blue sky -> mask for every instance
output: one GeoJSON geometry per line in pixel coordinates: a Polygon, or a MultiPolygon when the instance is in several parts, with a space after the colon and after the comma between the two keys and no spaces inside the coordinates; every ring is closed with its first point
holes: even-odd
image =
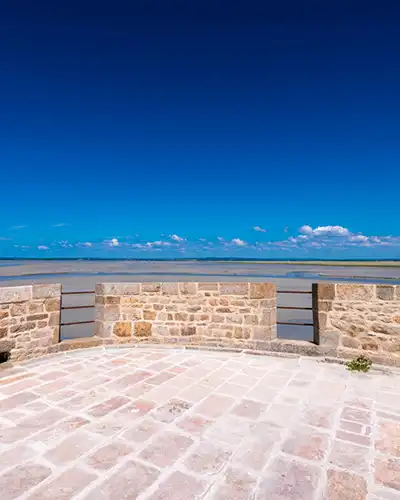
{"type": "Polygon", "coordinates": [[[207,257],[400,258],[400,69],[400,36],[398,32],[399,2],[296,2],[221,2],[115,2],[23,0],[3,3],[0,9],[0,55],[2,59],[0,141],[1,188],[0,195],[0,257],[207,257]]]}

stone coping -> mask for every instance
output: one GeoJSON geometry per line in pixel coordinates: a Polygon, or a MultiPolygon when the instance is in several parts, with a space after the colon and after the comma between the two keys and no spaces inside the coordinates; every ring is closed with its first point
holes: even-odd
{"type": "MultiPolygon", "coordinates": [[[[20,361],[8,361],[0,364],[0,372],[16,366],[21,366],[38,363],[50,358],[64,355],[71,351],[82,351],[86,350],[95,351],[111,351],[117,349],[141,349],[148,348],[160,350],[173,350],[206,351],[240,353],[256,356],[273,356],[287,358],[309,358],[324,363],[342,364],[360,355],[349,349],[336,350],[324,348],[306,341],[274,340],[269,350],[263,349],[251,349],[228,346],[220,346],[210,345],[165,343],[135,342],[115,344],[104,342],[102,338],[91,337],[81,338],[64,340],[53,346],[52,352],[41,356],[20,361]]],[[[400,363],[395,364],[392,359],[384,360],[377,359],[377,356],[367,356],[374,363],[370,371],[400,373],[400,363]]]]}

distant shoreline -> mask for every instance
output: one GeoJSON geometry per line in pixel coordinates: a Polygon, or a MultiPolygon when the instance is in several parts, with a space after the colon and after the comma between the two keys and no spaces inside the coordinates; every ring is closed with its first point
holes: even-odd
{"type": "Polygon", "coordinates": [[[400,260],[395,259],[381,260],[353,260],[349,259],[343,260],[326,260],[312,259],[308,260],[298,259],[269,259],[265,260],[259,259],[221,258],[177,258],[165,259],[119,258],[30,258],[0,257],[0,261],[17,262],[45,262],[60,261],[113,262],[170,262],[197,262],[235,264],[285,264],[325,266],[343,266],[388,267],[400,267],[400,260]]]}

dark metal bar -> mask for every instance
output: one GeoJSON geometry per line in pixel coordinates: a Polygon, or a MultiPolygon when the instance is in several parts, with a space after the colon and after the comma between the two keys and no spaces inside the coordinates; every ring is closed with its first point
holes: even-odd
{"type": "Polygon", "coordinates": [[[94,289],[93,291],[80,291],[62,292],[62,295],[68,295],[85,294],[93,294],[95,293],[94,289]]]}
{"type": "Polygon", "coordinates": [[[94,323],[94,320],[91,320],[87,321],[81,321],[75,322],[61,323],[60,326],[68,326],[72,325],[85,324],[94,323]]]}
{"type": "Polygon", "coordinates": [[[291,322],[283,322],[277,321],[278,326],[279,325],[283,325],[300,326],[314,326],[314,324],[313,323],[309,323],[291,322]]]}
{"type": "Polygon", "coordinates": [[[312,291],[306,291],[292,290],[294,291],[286,290],[277,290],[277,293],[288,294],[312,294],[312,291]]]}
{"type": "Polygon", "coordinates": [[[277,306],[277,309],[290,310],[312,310],[312,307],[308,307],[292,306],[277,306]]]}
{"type": "Polygon", "coordinates": [[[80,309],[93,308],[96,306],[92,305],[85,305],[83,306],[69,306],[61,307],[61,310],[67,310],[80,309]]]}

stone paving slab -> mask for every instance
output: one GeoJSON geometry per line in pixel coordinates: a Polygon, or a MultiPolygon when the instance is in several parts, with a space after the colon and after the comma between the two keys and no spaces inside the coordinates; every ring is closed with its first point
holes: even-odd
{"type": "Polygon", "coordinates": [[[143,347],[139,348],[88,349],[47,357],[0,372],[0,500],[71,500],[117,500],[121,499],[156,500],[202,499],[211,500],[400,500],[400,374],[396,372],[349,373],[343,366],[320,362],[316,359],[261,356],[240,353],[143,347]]]}

